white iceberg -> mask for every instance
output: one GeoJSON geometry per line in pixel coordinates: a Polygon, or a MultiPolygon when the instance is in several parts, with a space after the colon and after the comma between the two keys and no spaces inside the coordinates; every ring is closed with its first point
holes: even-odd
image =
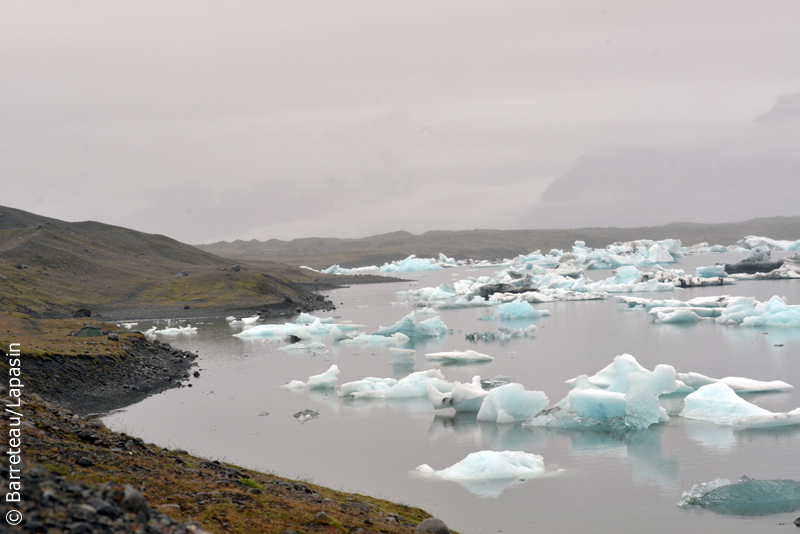
{"type": "Polygon", "coordinates": [[[438,352],[434,353],[426,353],[426,358],[429,360],[441,360],[454,363],[477,362],[484,362],[493,361],[494,357],[471,350],[465,351],[438,352]]]}
{"type": "Polygon", "coordinates": [[[723,382],[717,382],[700,387],[696,392],[687,395],[684,401],[684,408],[680,415],[685,418],[712,422],[722,425],[728,425],[743,428],[768,428],[795,425],[800,425],[800,408],[784,413],[774,413],[746,401],[737,395],[730,386],[723,382]]]}
{"type": "Polygon", "coordinates": [[[686,385],[696,390],[706,385],[719,382],[722,382],[726,384],[737,393],[749,393],[793,390],[793,386],[783,381],[777,380],[767,382],[741,377],[725,377],[721,379],[711,378],[696,372],[690,372],[688,373],[678,373],[676,377],[686,385]]]}
{"type": "Polygon", "coordinates": [[[481,384],[480,376],[474,376],[471,383],[454,382],[450,392],[442,392],[429,383],[426,388],[426,393],[428,398],[433,405],[435,409],[453,408],[457,412],[478,412],[484,399],[489,393],[489,391],[484,390],[481,384]]]}
{"type": "Polygon", "coordinates": [[[390,336],[396,333],[401,333],[411,338],[418,338],[439,337],[444,335],[447,331],[446,325],[442,322],[439,316],[433,317],[420,322],[417,322],[415,313],[413,311],[391,326],[385,327],[381,327],[373,334],[379,336],[390,336]]]}
{"type": "Polygon", "coordinates": [[[544,473],[545,469],[543,457],[535,454],[516,451],[478,451],[470,454],[464,459],[450,467],[436,471],[426,464],[419,466],[417,470],[424,473],[433,474],[445,479],[453,480],[476,479],[513,479],[526,478],[544,473]]]}
{"type": "Polygon", "coordinates": [[[439,369],[431,369],[429,370],[412,373],[400,380],[367,378],[359,381],[343,384],[339,390],[341,396],[351,396],[355,398],[399,398],[422,397],[426,396],[428,383],[441,392],[448,392],[452,390],[452,384],[446,380],[439,369]]]}
{"type": "Polygon", "coordinates": [[[443,268],[433,259],[428,259],[418,258],[414,255],[410,255],[405,259],[401,261],[384,264],[380,269],[381,272],[393,273],[398,272],[419,272],[439,270],[443,268]]]}
{"type": "Polygon", "coordinates": [[[491,314],[480,319],[487,320],[496,319],[503,320],[526,319],[535,319],[544,316],[548,316],[552,313],[548,310],[537,310],[530,304],[523,300],[516,300],[501,304],[496,307],[492,314],[491,314]]]}
{"type": "Polygon", "coordinates": [[[545,408],[550,401],[543,391],[526,391],[523,385],[516,383],[510,383],[490,390],[481,405],[477,417],[478,421],[489,421],[499,423],[511,423],[530,420],[545,408]]]}

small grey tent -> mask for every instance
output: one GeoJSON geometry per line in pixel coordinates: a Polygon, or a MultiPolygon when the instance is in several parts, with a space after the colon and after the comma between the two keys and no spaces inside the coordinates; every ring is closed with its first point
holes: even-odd
{"type": "Polygon", "coordinates": [[[76,334],[76,336],[81,337],[103,336],[103,333],[96,327],[91,325],[87,325],[80,329],[76,334]]]}

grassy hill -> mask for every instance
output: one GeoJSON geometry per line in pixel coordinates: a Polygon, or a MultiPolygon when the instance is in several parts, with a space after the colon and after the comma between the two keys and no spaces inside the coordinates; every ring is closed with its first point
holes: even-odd
{"type": "Polygon", "coordinates": [[[654,239],[678,238],[686,245],[701,243],[731,245],[747,235],[757,235],[780,239],[800,240],[800,216],[754,219],[737,223],[714,224],[677,223],[662,226],[631,228],[591,228],[556,230],[499,230],[431,231],[418,236],[407,232],[397,232],[358,239],[308,238],[285,241],[280,240],[219,242],[205,245],[197,245],[199,249],[226,257],[241,260],[277,260],[294,265],[308,265],[315,268],[325,268],[333,264],[349,267],[372,265],[404,258],[410,254],[425,257],[437,256],[441,252],[457,259],[469,258],[490,260],[511,257],[539,249],[546,252],[554,248],[569,250],[576,240],[581,240],[591,247],[603,247],[614,242],[641,239],[654,239]]]}
{"type": "Polygon", "coordinates": [[[326,282],[318,277],[312,278],[303,270],[277,263],[239,261],[240,267],[232,270],[233,262],[161,235],[153,235],[95,222],[70,223],[0,206],[0,311],[38,318],[54,318],[70,316],[76,309],[84,308],[114,313],[126,309],[146,308],[150,316],[175,316],[187,306],[194,312],[213,309],[249,309],[272,306],[319,307],[324,305],[312,291],[326,282]]]}

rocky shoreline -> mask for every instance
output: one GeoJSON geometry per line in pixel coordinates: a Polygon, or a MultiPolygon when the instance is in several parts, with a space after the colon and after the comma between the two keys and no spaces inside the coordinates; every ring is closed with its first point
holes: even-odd
{"type": "MultiPolygon", "coordinates": [[[[82,417],[30,393],[18,408],[22,423],[6,411],[0,416],[8,426],[18,428],[20,436],[16,454],[23,459],[18,501],[0,501],[0,513],[15,526],[18,532],[80,533],[202,534],[206,532],[257,532],[291,534],[303,532],[337,532],[403,534],[418,532],[448,533],[447,526],[418,509],[247,470],[221,462],[195,457],[185,451],[165,449],[125,434],[110,431],[99,420],[82,417]]],[[[4,455],[0,470],[4,482],[9,481],[12,470],[11,455],[4,455]]],[[[3,398],[4,405],[17,403],[15,399],[3,398]]]]}

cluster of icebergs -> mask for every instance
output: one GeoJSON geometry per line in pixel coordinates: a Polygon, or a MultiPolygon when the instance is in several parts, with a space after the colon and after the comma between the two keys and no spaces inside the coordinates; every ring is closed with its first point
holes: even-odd
{"type": "Polygon", "coordinates": [[[800,327],[800,305],[789,305],[784,297],[774,296],[767,302],[760,302],[753,297],[723,296],[698,297],[687,301],[673,299],[663,300],[621,296],[615,297],[618,302],[626,304],[630,307],[641,307],[647,310],[656,323],[692,323],[704,320],[712,320],[721,324],[755,327],[800,327]]]}
{"type": "Polygon", "coordinates": [[[185,326],[178,326],[174,327],[168,326],[167,328],[159,329],[155,326],[143,332],[143,336],[150,341],[154,341],[158,335],[165,336],[192,335],[197,333],[197,327],[193,327],[190,325],[185,326]]]}

